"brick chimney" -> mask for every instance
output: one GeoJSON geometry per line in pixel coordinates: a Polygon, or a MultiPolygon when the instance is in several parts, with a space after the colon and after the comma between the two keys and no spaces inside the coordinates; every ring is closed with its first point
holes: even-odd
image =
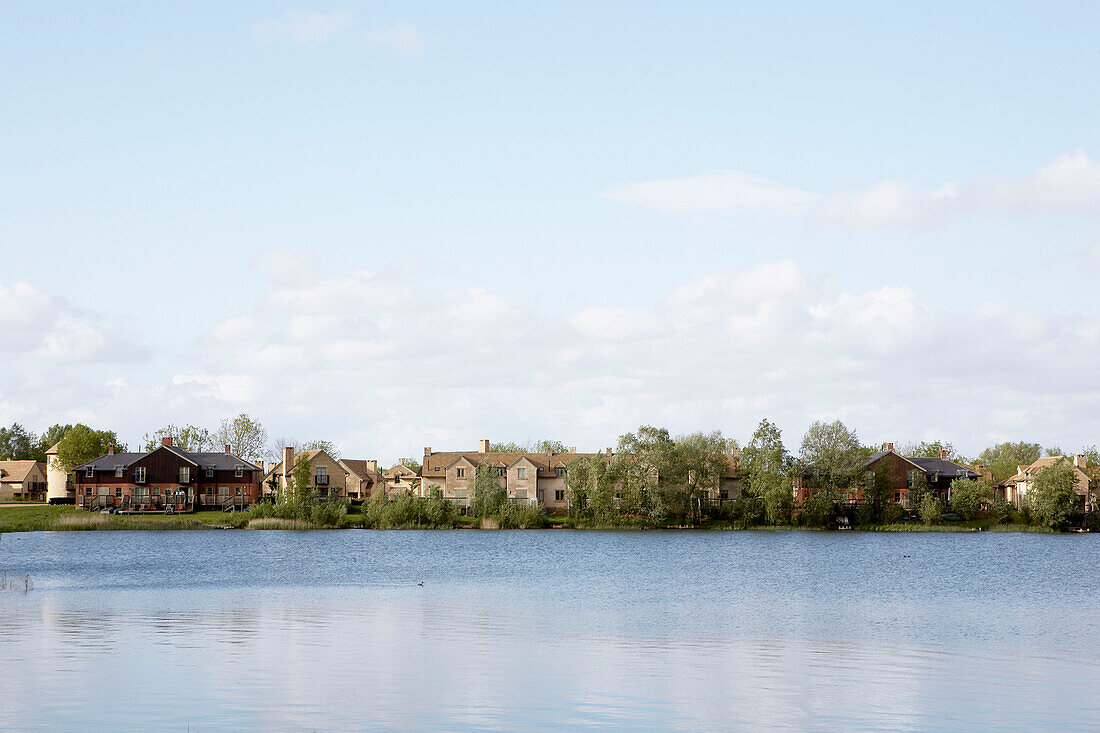
{"type": "Polygon", "coordinates": [[[172,437],[163,437],[161,440],[161,445],[167,447],[173,447],[173,441],[172,437]]]}
{"type": "Polygon", "coordinates": [[[114,455],[114,445],[112,444],[108,446],[108,455],[114,455]]]}
{"type": "Polygon", "coordinates": [[[947,453],[946,449],[941,448],[940,453],[940,459],[947,459],[947,453]]]}
{"type": "Polygon", "coordinates": [[[887,442],[889,443],[886,443],[886,450],[889,451],[894,451],[895,447],[895,444],[891,442],[887,442]]]}
{"type": "Polygon", "coordinates": [[[286,446],[283,450],[283,464],[281,482],[281,490],[286,491],[288,484],[288,477],[293,467],[295,450],[293,446],[286,446]]]}
{"type": "Polygon", "coordinates": [[[366,462],[368,470],[374,473],[378,473],[377,460],[368,460],[366,462]]]}
{"type": "Polygon", "coordinates": [[[228,454],[232,452],[230,444],[224,444],[224,452],[228,454]]]}
{"type": "Polygon", "coordinates": [[[489,452],[490,441],[487,439],[482,439],[478,441],[478,452],[483,454],[489,452]]]}
{"type": "Polygon", "coordinates": [[[606,449],[605,447],[605,457],[609,459],[612,457],[612,449],[611,447],[607,447],[606,449]]]}
{"type": "Polygon", "coordinates": [[[432,451],[431,447],[425,447],[424,450],[424,456],[426,457],[430,455],[432,451]]]}

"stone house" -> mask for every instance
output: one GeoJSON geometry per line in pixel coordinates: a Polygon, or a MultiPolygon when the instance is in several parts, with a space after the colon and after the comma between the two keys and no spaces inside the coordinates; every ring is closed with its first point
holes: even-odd
{"type": "Polygon", "coordinates": [[[1061,455],[1041,457],[1028,466],[1018,465],[1017,474],[999,483],[996,488],[998,498],[1011,502],[1018,508],[1032,486],[1035,477],[1041,470],[1054,465],[1064,463],[1073,467],[1075,479],[1075,491],[1079,496],[1082,510],[1089,511],[1095,508],[1097,501],[1094,482],[1088,474],[1088,463],[1085,455],[1077,455],[1070,457],[1061,455]]]}
{"type": "Polygon", "coordinates": [[[7,460],[0,462],[0,501],[22,500],[39,501],[46,501],[47,495],[47,467],[45,462],[30,460],[7,460]]]}

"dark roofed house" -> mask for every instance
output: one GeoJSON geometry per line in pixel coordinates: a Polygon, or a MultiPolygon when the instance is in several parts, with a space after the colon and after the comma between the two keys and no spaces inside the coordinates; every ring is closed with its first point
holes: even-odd
{"type": "Polygon", "coordinates": [[[107,454],[75,468],[76,505],[88,509],[114,509],[137,512],[163,512],[190,511],[203,508],[244,510],[258,499],[262,471],[256,465],[231,453],[228,445],[224,452],[190,452],[174,447],[171,438],[164,438],[160,446],[148,453],[115,453],[112,447],[107,454]]]}
{"type": "Polygon", "coordinates": [[[968,467],[950,460],[946,456],[946,452],[942,451],[939,458],[905,457],[894,451],[893,444],[887,444],[886,449],[876,452],[866,459],[863,466],[864,471],[885,472],[890,481],[894,501],[908,507],[909,492],[913,486],[915,477],[921,473],[925,476],[930,491],[941,498],[948,505],[950,501],[950,484],[956,479],[976,480],[981,477],[979,473],[968,467]]]}

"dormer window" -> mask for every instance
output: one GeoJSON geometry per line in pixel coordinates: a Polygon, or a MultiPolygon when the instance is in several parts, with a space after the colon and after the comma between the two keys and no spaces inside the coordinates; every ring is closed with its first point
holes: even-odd
{"type": "Polygon", "coordinates": [[[242,466],[237,466],[235,469],[235,474],[234,474],[236,478],[240,478],[243,477],[243,470],[244,470],[242,466]]]}
{"type": "Polygon", "coordinates": [[[208,478],[212,478],[214,475],[214,469],[211,467],[207,467],[205,470],[205,476],[208,478]]]}
{"type": "Polygon", "coordinates": [[[555,475],[558,477],[564,477],[566,472],[565,468],[559,467],[555,469],[555,475]]]}
{"type": "Polygon", "coordinates": [[[118,466],[115,470],[115,477],[118,478],[122,478],[124,475],[124,467],[120,466],[118,466]]]}
{"type": "Polygon", "coordinates": [[[94,478],[95,472],[93,467],[89,466],[86,470],[86,477],[89,478],[94,478]]]}
{"type": "Polygon", "coordinates": [[[506,469],[504,468],[497,468],[496,470],[498,477],[502,477],[506,475],[506,469]]]}

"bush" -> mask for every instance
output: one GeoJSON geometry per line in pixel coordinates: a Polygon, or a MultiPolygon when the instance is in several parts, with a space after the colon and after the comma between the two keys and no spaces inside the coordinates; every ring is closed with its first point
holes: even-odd
{"type": "Polygon", "coordinates": [[[501,529],[533,529],[542,528],[547,525],[547,519],[544,513],[539,507],[532,505],[525,505],[505,504],[495,518],[501,529]]]}
{"type": "Polygon", "coordinates": [[[926,493],[923,498],[918,509],[920,517],[924,524],[929,526],[942,521],[942,508],[939,500],[933,493],[926,493]]]}
{"type": "Polygon", "coordinates": [[[823,492],[819,492],[803,503],[801,511],[798,517],[799,524],[810,527],[836,528],[836,520],[839,512],[836,503],[823,492]]]}

